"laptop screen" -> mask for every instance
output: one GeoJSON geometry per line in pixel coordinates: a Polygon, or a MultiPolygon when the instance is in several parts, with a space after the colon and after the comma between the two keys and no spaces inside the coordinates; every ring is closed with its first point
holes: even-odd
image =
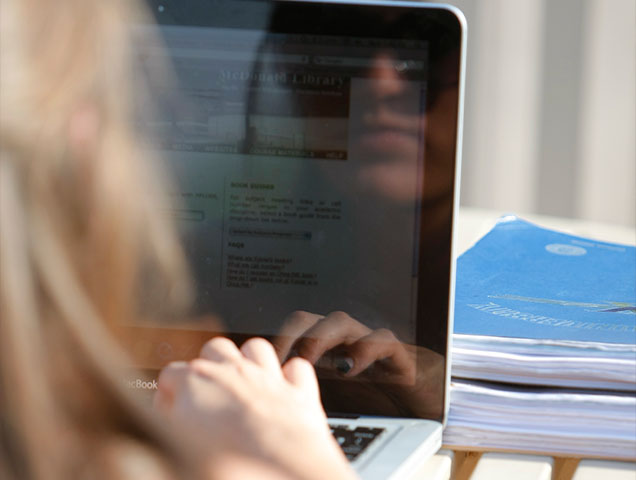
{"type": "Polygon", "coordinates": [[[461,32],[457,19],[448,10],[414,6],[370,6],[297,2],[228,1],[149,2],[160,26],[160,39],[140,41],[140,59],[157,104],[152,114],[142,118],[153,150],[164,159],[173,180],[172,201],[196,287],[194,321],[165,325],[140,324],[134,341],[142,337],[150,346],[138,359],[140,367],[156,368],[172,360],[193,357],[204,340],[219,332],[240,341],[256,334],[274,341],[282,359],[302,354],[315,363],[326,409],[337,412],[440,418],[443,414],[451,276],[451,232],[455,181],[461,32]],[[160,74],[167,61],[175,75],[170,81],[160,74]]]}

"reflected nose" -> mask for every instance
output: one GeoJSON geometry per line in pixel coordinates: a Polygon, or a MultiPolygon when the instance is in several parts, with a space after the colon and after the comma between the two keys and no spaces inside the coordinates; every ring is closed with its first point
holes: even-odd
{"type": "Polygon", "coordinates": [[[372,61],[369,73],[370,77],[375,80],[370,83],[370,93],[377,98],[382,98],[395,96],[403,92],[404,84],[399,69],[400,65],[398,61],[390,55],[386,53],[379,53],[372,61]]]}

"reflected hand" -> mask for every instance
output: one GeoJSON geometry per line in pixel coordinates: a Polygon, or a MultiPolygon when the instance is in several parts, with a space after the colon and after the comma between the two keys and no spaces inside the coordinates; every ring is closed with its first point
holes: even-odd
{"type": "Polygon", "coordinates": [[[297,310],[288,316],[279,335],[272,341],[281,362],[297,356],[304,358],[316,367],[325,378],[336,375],[342,377],[355,377],[365,382],[358,384],[358,388],[367,389],[360,396],[368,395],[369,401],[378,404],[390,405],[396,415],[412,415],[438,419],[443,413],[444,356],[428,349],[400,342],[391,330],[384,328],[373,330],[344,312],[333,312],[325,316],[297,310]]]}
{"type": "Polygon", "coordinates": [[[290,356],[300,356],[314,365],[329,367],[329,364],[346,376],[353,377],[366,370],[377,362],[391,375],[391,381],[407,385],[415,382],[415,365],[413,353],[408,351],[405,344],[401,343],[390,330],[383,328],[372,330],[344,312],[337,311],[324,316],[301,311],[297,311],[288,316],[280,333],[273,342],[281,363],[290,356]],[[329,351],[331,357],[327,361],[319,362],[329,351]]]}

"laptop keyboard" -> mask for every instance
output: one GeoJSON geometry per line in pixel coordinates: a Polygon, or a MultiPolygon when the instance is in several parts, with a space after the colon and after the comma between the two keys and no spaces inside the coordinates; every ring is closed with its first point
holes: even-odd
{"type": "Polygon", "coordinates": [[[345,454],[349,461],[353,461],[386,429],[383,428],[376,428],[360,427],[352,428],[345,425],[330,425],[331,431],[345,454]]]}

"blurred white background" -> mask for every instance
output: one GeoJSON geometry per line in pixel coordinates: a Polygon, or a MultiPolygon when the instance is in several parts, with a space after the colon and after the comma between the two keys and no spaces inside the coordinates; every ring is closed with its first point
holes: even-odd
{"type": "Polygon", "coordinates": [[[468,23],[468,41],[461,205],[518,213],[550,215],[632,226],[636,224],[636,0],[449,0],[464,12],[468,23]]]}

